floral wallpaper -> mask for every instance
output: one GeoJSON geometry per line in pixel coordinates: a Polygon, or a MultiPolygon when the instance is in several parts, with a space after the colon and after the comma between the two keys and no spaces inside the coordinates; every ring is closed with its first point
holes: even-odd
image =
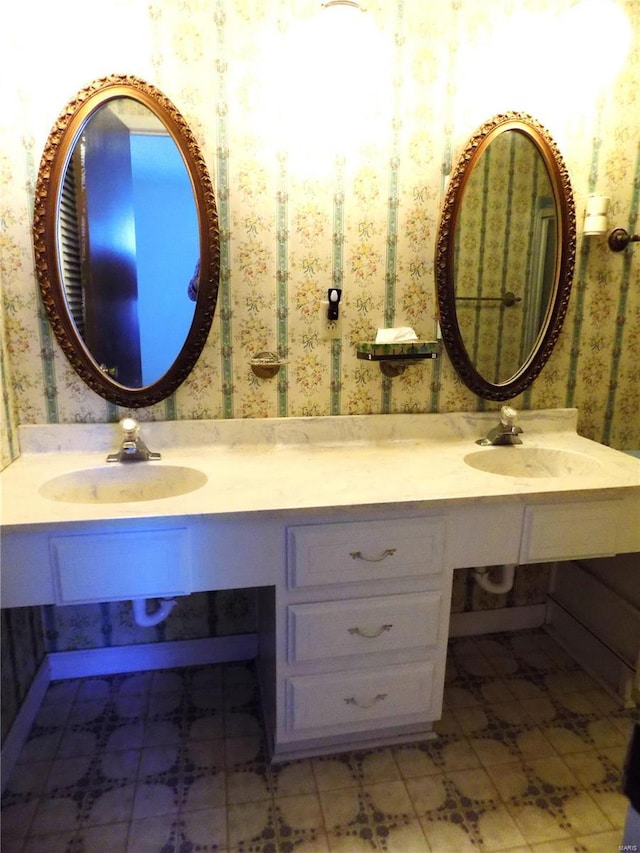
{"type": "MultiPolygon", "coordinates": [[[[0,463],[4,468],[19,451],[16,424],[116,421],[123,413],[84,387],[61,353],[42,310],[34,270],[30,228],[35,180],[45,140],[63,105],[91,80],[112,73],[133,73],[159,87],[178,107],[198,138],[214,181],[221,231],[221,283],[218,307],[208,342],[192,374],[171,398],[140,413],[146,419],[230,418],[472,410],[487,406],[460,383],[446,356],[416,365],[390,381],[375,365],[356,359],[356,343],[374,338],[377,327],[412,325],[420,338],[433,339],[436,327],[434,256],[440,208],[448,175],[471,134],[490,116],[509,109],[531,113],[548,129],[564,155],[574,189],[579,229],[576,271],[567,320],[556,350],[535,385],[512,403],[519,408],[578,407],[581,434],[620,448],[640,448],[640,248],[613,255],[602,238],[583,239],[580,230],[585,198],[591,192],[610,196],[610,224],[638,230],[640,178],[640,5],[634,0],[617,0],[631,23],[631,49],[615,77],[615,95],[598,87],[622,52],[618,33],[611,60],[597,62],[598,77],[586,80],[589,64],[572,51],[590,49],[589,38],[571,39],[575,0],[451,0],[436,3],[372,0],[367,5],[368,35],[335,50],[336,29],[320,40],[320,0],[114,0],[100,12],[101,39],[89,38],[71,0],[43,6],[29,0],[11,7],[0,50],[3,108],[0,118],[0,262],[2,339],[0,463]],[[330,285],[342,287],[340,338],[325,340],[320,307],[330,285]],[[250,357],[263,350],[276,351],[287,363],[274,380],[260,380],[249,370],[250,357]],[[63,40],[74,49],[60,52],[63,40]]],[[[40,614],[50,650],[155,639],[135,633],[120,605],[97,605],[91,608],[45,608],[40,614]]],[[[233,631],[252,622],[251,593],[197,597],[166,629],[171,638],[233,631]]],[[[523,576],[508,605],[536,601],[547,582],[523,576]]],[[[487,607],[461,575],[456,588],[457,610],[487,607]]],[[[599,30],[595,49],[601,58],[605,33],[599,30]]]]}
{"type": "MultiPolygon", "coordinates": [[[[105,15],[104,30],[123,37],[79,42],[68,62],[58,54],[56,36],[74,16],[63,13],[72,0],[62,0],[35,34],[29,19],[30,1],[13,11],[16,25],[4,56],[12,69],[2,121],[0,172],[3,188],[0,241],[4,323],[3,386],[11,391],[10,423],[30,423],[115,420],[121,413],[85,387],[65,361],[40,309],[29,231],[38,161],[47,135],[64,103],[89,81],[108,73],[134,73],[157,85],[178,107],[196,132],[215,183],[222,235],[221,294],[210,338],[195,370],[173,398],[142,413],[147,418],[229,418],[473,409],[485,405],[461,385],[445,356],[416,366],[394,380],[385,379],[375,365],[357,360],[355,345],[386,325],[410,325],[426,340],[434,336],[436,311],[432,267],[439,211],[447,174],[473,131],[491,115],[511,108],[531,113],[550,131],[566,159],[574,189],[580,227],[586,194],[597,192],[611,196],[611,223],[633,228],[637,218],[640,175],[640,112],[637,101],[639,10],[634,0],[620,0],[632,24],[633,40],[612,98],[593,86],[569,85],[559,64],[549,77],[537,54],[526,63],[527,47],[537,26],[551,51],[552,24],[572,12],[573,0],[498,0],[489,5],[463,0],[437,4],[371,1],[367,14],[377,33],[378,55],[340,58],[343,87],[355,75],[352,110],[367,96],[367,76],[384,64],[377,114],[361,113],[361,127],[348,126],[336,92],[324,100],[300,47],[319,33],[317,0],[167,0],[117,0],[105,15]],[[334,283],[342,285],[342,335],[337,341],[322,338],[321,301],[334,283]],[[288,363],[274,380],[257,379],[248,367],[252,355],[263,350],[277,351],[288,363]]],[[[555,355],[532,389],[513,403],[520,407],[578,406],[583,434],[621,448],[640,447],[639,395],[640,295],[637,250],[613,256],[601,240],[579,237],[577,267],[568,319],[555,355]]],[[[2,462],[17,452],[13,429],[5,431],[2,440],[2,462]]],[[[335,63],[328,42],[321,80],[335,63]]],[[[556,45],[570,61],[568,38],[556,45]]]]}
{"type": "Polygon", "coordinates": [[[256,628],[256,606],[254,590],[242,590],[230,590],[193,594],[180,598],[170,617],[153,627],[140,627],[134,622],[131,601],[106,602],[101,604],[58,607],[48,606],[41,609],[46,651],[54,652],[180,640],[190,640],[254,632],[256,628]]]}

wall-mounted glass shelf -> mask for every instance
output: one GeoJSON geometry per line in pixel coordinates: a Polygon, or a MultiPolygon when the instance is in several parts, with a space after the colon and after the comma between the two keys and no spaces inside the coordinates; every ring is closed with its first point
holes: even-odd
{"type": "Polygon", "coordinates": [[[357,344],[357,357],[364,360],[377,361],[391,359],[418,359],[437,358],[440,346],[440,341],[417,341],[378,344],[374,342],[363,342],[357,344]]]}
{"type": "Polygon", "coordinates": [[[417,340],[415,341],[378,344],[374,342],[362,342],[357,344],[357,355],[358,359],[378,362],[383,373],[387,376],[392,377],[401,374],[406,367],[425,359],[437,359],[440,349],[440,341],[425,341],[417,340]]]}

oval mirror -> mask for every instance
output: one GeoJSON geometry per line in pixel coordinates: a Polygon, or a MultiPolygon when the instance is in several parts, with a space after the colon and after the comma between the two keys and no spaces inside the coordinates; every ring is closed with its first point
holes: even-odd
{"type": "Polygon", "coordinates": [[[93,390],[112,403],[128,407],[149,406],[167,397],[185,380],[203,349],[215,311],[219,276],[219,230],[213,189],[203,157],[189,126],[175,107],[158,89],[134,76],[112,76],[92,82],[67,105],[49,135],[41,161],[35,193],[34,234],[36,269],[45,308],[58,341],[74,369],[93,390]]]}
{"type": "Polygon", "coordinates": [[[557,342],[567,309],[575,262],[576,243],[574,202],[569,177],[559,150],[547,131],[532,117],[519,113],[506,113],[487,121],[471,138],[451,176],[443,207],[436,250],[436,282],[441,332],[449,357],[464,383],[481,398],[499,401],[509,400],[523,392],[539,374],[557,342]]]}

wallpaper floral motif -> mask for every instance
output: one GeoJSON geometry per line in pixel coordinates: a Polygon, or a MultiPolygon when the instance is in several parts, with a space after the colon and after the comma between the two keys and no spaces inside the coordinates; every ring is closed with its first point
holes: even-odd
{"type": "Polygon", "coordinates": [[[180,598],[170,618],[153,627],[141,627],[134,622],[131,601],[106,602],[101,604],[58,607],[50,606],[41,609],[46,651],[53,652],[197,639],[254,632],[256,628],[255,595],[252,589],[193,594],[180,598]]]}
{"type": "MultiPolygon", "coordinates": [[[[368,64],[356,52],[336,56],[328,42],[321,75],[338,65],[346,86],[356,80],[353,111],[381,65],[385,91],[374,92],[373,112],[348,134],[335,90],[319,115],[303,53],[298,50],[284,73],[274,73],[321,13],[319,0],[115,0],[101,11],[101,39],[87,39],[72,0],[62,0],[48,8],[27,0],[12,7],[2,46],[3,111],[0,120],[0,260],[2,344],[0,465],[5,466],[19,452],[16,424],[115,421],[124,413],[86,389],[63,357],[42,311],[34,271],[30,227],[38,163],[47,135],[63,105],[91,80],[112,73],[133,73],[159,87],[184,114],[200,143],[214,181],[221,229],[221,283],[218,307],[209,339],[194,371],[172,398],[140,413],[146,419],[232,418],[471,410],[487,406],[461,384],[446,356],[414,366],[391,381],[375,365],[356,359],[356,343],[373,338],[379,326],[410,325],[426,340],[436,333],[434,255],[440,208],[448,174],[472,133],[490,116],[506,110],[527,111],[547,127],[564,155],[574,189],[579,228],[576,272],[566,324],[552,358],[532,388],[512,403],[520,408],[578,407],[581,434],[620,448],[640,448],[640,248],[613,256],[602,240],[581,238],[583,202],[592,191],[610,196],[611,223],[637,230],[640,194],[640,5],[634,0],[618,0],[632,23],[631,51],[616,80],[615,96],[582,84],[570,34],[558,21],[574,7],[573,0],[408,2],[371,0],[366,8],[386,48],[368,64]],[[331,285],[343,288],[341,338],[324,339],[320,305],[331,285]],[[250,357],[263,350],[276,351],[287,363],[274,380],[258,380],[249,369],[250,357]],[[63,40],[75,46],[68,54],[57,47],[63,40]]],[[[99,644],[103,625],[110,624],[118,642],[138,642],[121,607],[96,605],[42,616],[57,649],[99,644]]],[[[193,627],[227,633],[251,623],[252,599],[229,592],[229,598],[199,598],[169,629],[172,637],[186,636],[193,627]]],[[[544,583],[524,576],[510,604],[537,601],[544,583]]],[[[458,609],[485,608],[464,579],[457,586],[458,609]]]]}

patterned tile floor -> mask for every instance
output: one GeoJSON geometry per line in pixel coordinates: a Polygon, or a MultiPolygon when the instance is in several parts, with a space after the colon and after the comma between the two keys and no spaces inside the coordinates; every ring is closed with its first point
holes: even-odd
{"type": "Polygon", "coordinates": [[[628,801],[619,791],[621,768],[635,712],[622,710],[541,630],[451,640],[444,713],[436,741],[301,761],[271,767],[266,763],[253,666],[247,663],[90,678],[52,683],[2,800],[2,852],[7,853],[192,853],[199,851],[233,851],[237,853],[320,853],[324,851],[410,853],[461,853],[483,851],[554,853],[611,853],[619,849],[628,801]]]}

